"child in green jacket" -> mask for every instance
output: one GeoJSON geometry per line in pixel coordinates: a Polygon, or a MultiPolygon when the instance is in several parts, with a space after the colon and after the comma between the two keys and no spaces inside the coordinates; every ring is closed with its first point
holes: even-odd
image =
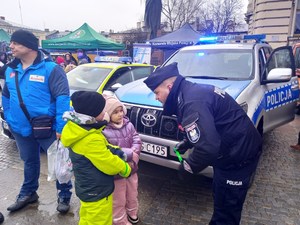
{"type": "Polygon", "coordinates": [[[112,194],[114,190],[114,175],[118,174],[124,177],[129,177],[131,170],[130,166],[118,156],[114,154],[109,150],[107,141],[102,132],[107,122],[104,119],[105,112],[103,110],[105,106],[105,100],[102,95],[96,92],[82,91],[77,91],[71,96],[72,104],[75,111],[68,111],[64,113],[63,118],[68,121],[63,129],[61,139],[64,146],[70,148],[70,156],[73,166],[75,181],[75,188],[76,194],[79,198],[81,204],[79,225],[92,224],[100,224],[107,225],[112,224],[112,194]]]}

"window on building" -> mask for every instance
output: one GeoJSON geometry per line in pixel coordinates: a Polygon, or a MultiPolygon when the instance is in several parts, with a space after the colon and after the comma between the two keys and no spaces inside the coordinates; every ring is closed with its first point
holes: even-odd
{"type": "Polygon", "coordinates": [[[297,3],[296,15],[295,28],[295,32],[293,33],[297,34],[300,34],[300,0],[298,0],[297,3]]]}

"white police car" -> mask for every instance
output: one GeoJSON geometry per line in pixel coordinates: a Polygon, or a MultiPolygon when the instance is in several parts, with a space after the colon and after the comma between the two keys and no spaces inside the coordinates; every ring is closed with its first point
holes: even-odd
{"type": "MultiPolygon", "coordinates": [[[[214,37],[202,38],[197,45],[182,48],[172,55],[162,66],[177,62],[179,71],[188,80],[198,83],[211,84],[223,89],[228,93],[241,105],[261,134],[294,120],[294,111],[296,106],[296,102],[299,97],[299,90],[297,78],[295,75],[295,69],[294,60],[291,47],[287,46],[272,50],[271,46],[263,41],[265,35],[245,35],[235,37],[230,41],[231,37],[214,37]]],[[[126,106],[128,110],[128,116],[138,131],[143,141],[143,150],[141,155],[141,159],[152,163],[171,168],[177,169],[179,164],[176,155],[173,151],[173,147],[178,141],[182,139],[182,134],[178,129],[175,115],[171,117],[162,115],[162,107],[161,103],[155,100],[155,95],[146,86],[142,81],[137,81],[121,87],[115,94],[126,106]]],[[[211,168],[209,167],[201,173],[211,175],[212,173],[211,168]]]]}

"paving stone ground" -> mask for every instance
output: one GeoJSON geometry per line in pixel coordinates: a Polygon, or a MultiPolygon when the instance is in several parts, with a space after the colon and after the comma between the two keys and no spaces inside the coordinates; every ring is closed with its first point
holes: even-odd
{"type": "MultiPolygon", "coordinates": [[[[263,153],[258,167],[254,182],[248,193],[244,206],[241,224],[258,225],[300,225],[300,152],[292,151],[289,146],[296,143],[300,126],[300,118],[298,115],[294,121],[271,132],[265,134],[264,139],[263,153]]],[[[140,165],[139,176],[140,225],[196,225],[208,224],[213,209],[211,184],[211,179],[200,176],[187,183],[178,182],[176,171],[164,168],[147,163],[141,161],[140,165]]],[[[0,136],[0,210],[6,218],[4,225],[17,225],[60,224],[65,225],[78,223],[79,200],[73,194],[70,212],[63,216],[56,212],[56,196],[55,183],[47,181],[46,155],[41,153],[42,164],[39,193],[39,203],[33,204],[19,212],[10,214],[6,211],[7,206],[14,201],[23,178],[23,166],[20,160],[16,146],[14,142],[0,136]]]]}

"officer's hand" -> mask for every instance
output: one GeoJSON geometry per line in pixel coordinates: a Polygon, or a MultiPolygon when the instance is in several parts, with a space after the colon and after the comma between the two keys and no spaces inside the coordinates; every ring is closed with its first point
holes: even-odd
{"type": "Polygon", "coordinates": [[[192,148],[192,146],[188,140],[185,139],[175,145],[175,147],[178,151],[180,154],[184,154],[188,149],[192,148]]]}
{"type": "Polygon", "coordinates": [[[183,160],[180,165],[178,172],[178,176],[179,180],[184,182],[188,182],[192,180],[194,176],[194,174],[193,174],[189,164],[184,160],[183,160]]]}

